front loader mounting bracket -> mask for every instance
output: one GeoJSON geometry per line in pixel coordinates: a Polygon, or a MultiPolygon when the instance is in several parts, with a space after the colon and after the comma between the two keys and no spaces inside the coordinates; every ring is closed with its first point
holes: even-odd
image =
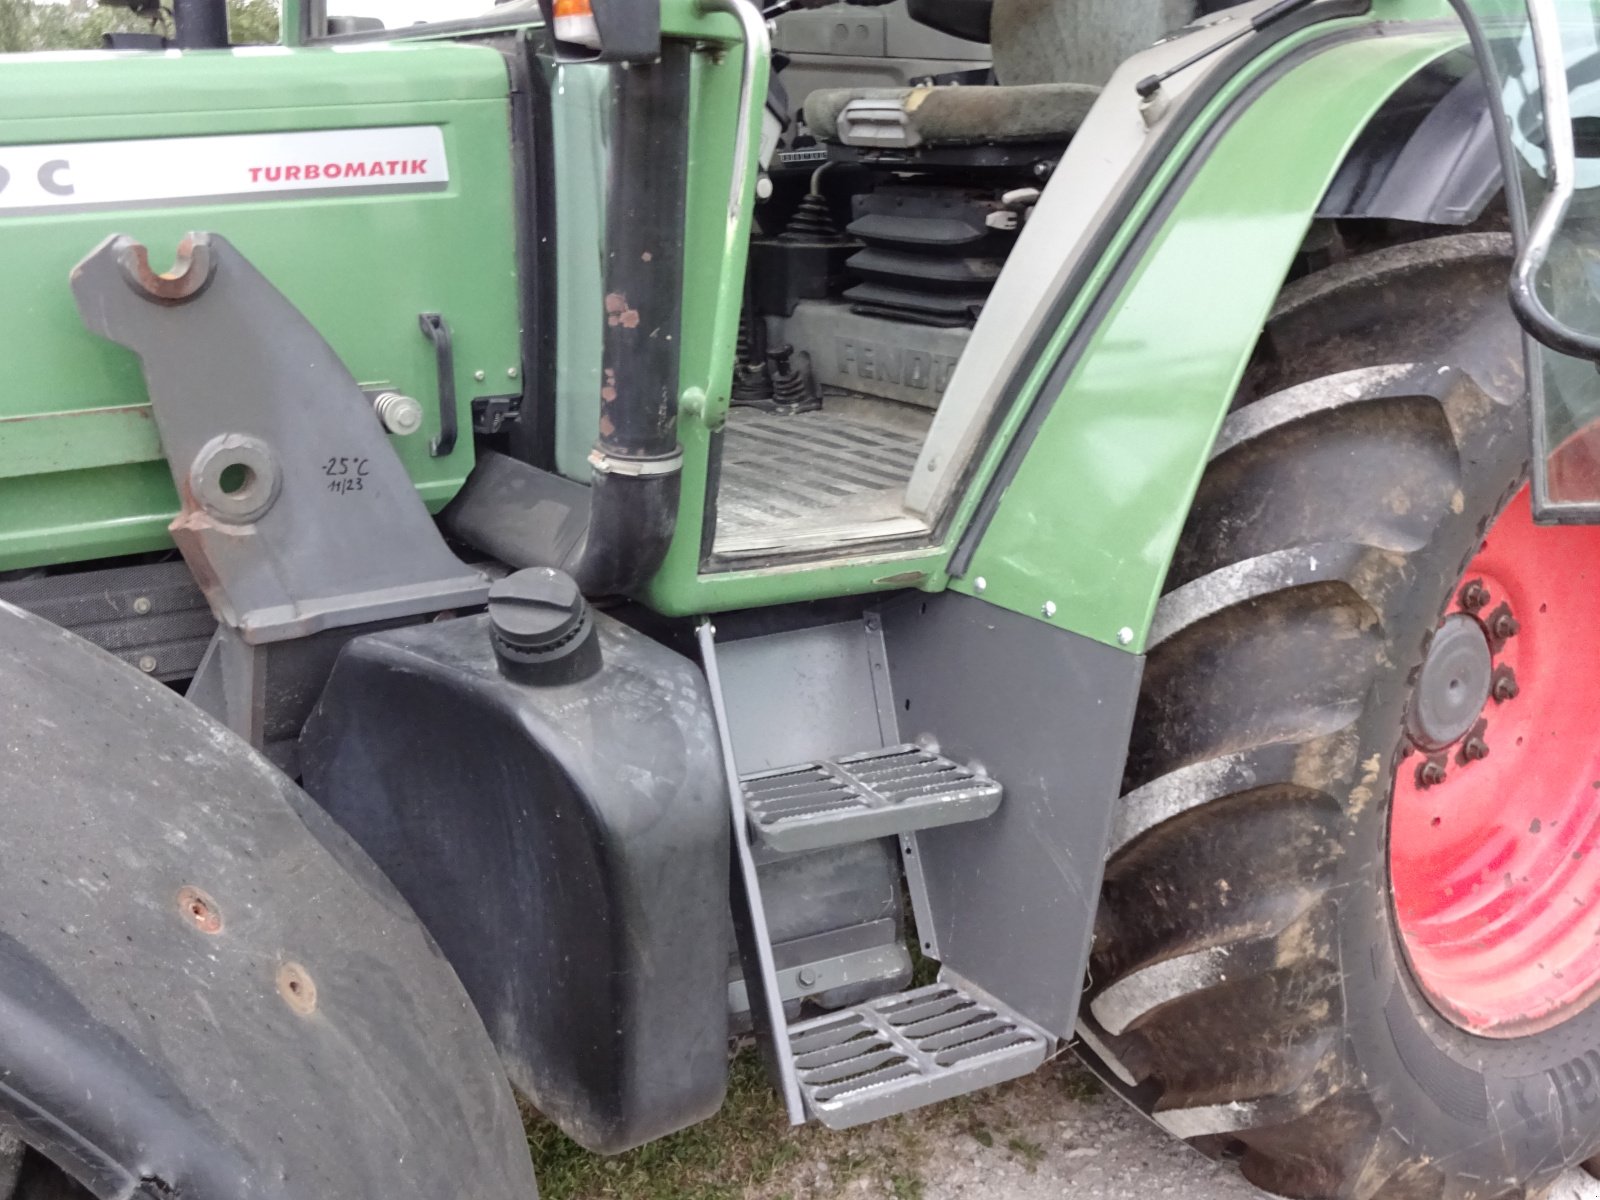
{"type": "Polygon", "coordinates": [[[170,531],[219,618],[252,645],[303,637],[321,630],[481,603],[488,583],[449,552],[359,385],[315,327],[230,242],[217,234],[192,233],[181,244],[175,269],[164,275],[152,271],[144,245],[117,235],[98,245],[71,273],[74,296],[87,328],[134,351],[141,359],[155,421],[182,505],[170,531]]]}

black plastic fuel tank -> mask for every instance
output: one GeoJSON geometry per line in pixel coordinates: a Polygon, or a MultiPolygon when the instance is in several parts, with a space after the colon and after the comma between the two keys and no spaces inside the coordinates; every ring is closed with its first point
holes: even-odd
{"type": "Polygon", "coordinates": [[[515,1086],[574,1139],[592,1149],[614,1153],[702,1119],[719,1108],[726,1085],[729,822],[724,778],[705,680],[691,661],[576,601],[569,621],[547,579],[506,591],[525,571],[495,586],[491,614],[361,636],[345,647],[301,742],[306,787],[388,873],[450,959],[485,1021],[515,1086]]]}

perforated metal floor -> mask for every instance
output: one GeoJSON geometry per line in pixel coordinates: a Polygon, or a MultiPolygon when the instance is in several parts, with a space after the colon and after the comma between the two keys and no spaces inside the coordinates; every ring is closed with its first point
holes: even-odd
{"type": "Polygon", "coordinates": [[[717,498],[716,552],[723,555],[753,555],[773,550],[844,543],[916,533],[924,524],[902,512],[904,492],[932,415],[918,412],[897,413],[895,423],[880,423],[826,409],[810,413],[780,414],[748,409],[731,410],[724,437],[721,480],[717,498]]]}

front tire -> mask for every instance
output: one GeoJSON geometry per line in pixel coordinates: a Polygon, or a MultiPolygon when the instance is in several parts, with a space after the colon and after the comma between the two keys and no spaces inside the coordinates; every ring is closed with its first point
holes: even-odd
{"type": "MultiPolygon", "coordinates": [[[[1155,621],[1097,928],[1084,1026],[1090,1062],[1165,1128],[1213,1155],[1235,1157],[1255,1185],[1289,1197],[1466,1200],[1527,1196],[1600,1147],[1600,1009],[1588,994],[1524,1029],[1451,1015],[1418,981],[1396,913],[1390,876],[1391,801],[1396,776],[1442,756],[1458,775],[1472,768],[1461,747],[1484,726],[1434,707],[1418,733],[1422,674],[1486,532],[1524,487],[1528,441],[1519,337],[1504,297],[1511,247],[1502,235],[1464,235],[1407,244],[1330,267],[1287,288],[1220,436],[1179,545],[1155,621]]],[[[1471,647],[1469,670],[1436,686],[1487,687],[1495,662],[1471,647]]],[[[1600,548],[1588,530],[1548,529],[1545,537],[1600,548]]]]}

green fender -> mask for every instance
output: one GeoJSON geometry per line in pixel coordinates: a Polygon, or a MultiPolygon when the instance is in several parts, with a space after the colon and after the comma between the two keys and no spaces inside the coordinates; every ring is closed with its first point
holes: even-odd
{"type": "Polygon", "coordinates": [[[1366,28],[1367,35],[1325,40],[1321,52],[1288,56],[1264,90],[1212,126],[1174,179],[1152,185],[1162,189],[1137,232],[1103,287],[1118,291],[1097,324],[1084,319],[1092,286],[1063,324],[1061,352],[1037,370],[1029,388],[1048,406],[1008,479],[1004,465],[953,560],[951,588],[1135,653],[1142,653],[1165,575],[1214,441],[1258,336],[1327,188],[1359,133],[1388,97],[1418,70],[1466,41],[1459,27],[1441,25],[1366,28]]]}

